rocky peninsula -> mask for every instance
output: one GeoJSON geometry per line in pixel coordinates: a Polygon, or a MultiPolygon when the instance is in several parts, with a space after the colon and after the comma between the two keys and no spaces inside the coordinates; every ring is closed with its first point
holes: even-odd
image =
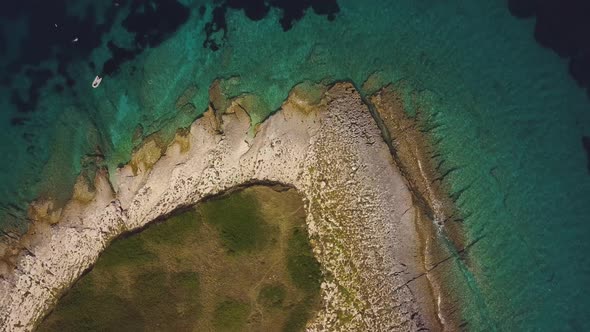
{"type": "Polygon", "coordinates": [[[313,250],[322,269],[321,310],[307,325],[308,331],[394,331],[439,330],[453,327],[454,319],[446,318],[444,311],[457,304],[445,296],[434,268],[445,260],[446,253],[433,249],[437,230],[436,223],[443,225],[452,214],[432,167],[426,140],[411,118],[406,118],[392,86],[377,92],[370,102],[364,100],[351,83],[338,83],[324,89],[319,97],[313,98],[303,89],[294,88],[280,110],[256,127],[251,127],[249,110],[257,104],[247,95],[226,101],[223,109],[216,108],[220,103],[212,100],[210,109],[187,129],[178,132],[172,143],[164,147],[155,139],[147,139],[134,154],[130,162],[109,175],[106,171],[98,172],[93,184],[78,180],[71,202],[61,209],[54,208],[48,203],[31,207],[35,222],[27,234],[18,240],[19,246],[4,244],[0,251],[0,325],[3,331],[31,331],[75,281],[91,268],[103,250],[119,235],[140,230],[150,223],[212,196],[240,187],[256,184],[279,184],[294,188],[303,196],[308,230],[313,250]]]}

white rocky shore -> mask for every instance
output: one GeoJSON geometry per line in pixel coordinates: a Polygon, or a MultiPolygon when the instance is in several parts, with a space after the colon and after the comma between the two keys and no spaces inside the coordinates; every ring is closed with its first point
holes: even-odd
{"type": "Polygon", "coordinates": [[[423,273],[412,196],[403,178],[394,165],[391,155],[371,114],[351,84],[341,83],[329,88],[319,105],[309,105],[304,98],[292,95],[282,108],[259,127],[255,136],[249,134],[249,116],[236,100],[220,120],[210,111],[193,123],[184,142],[176,139],[154,165],[138,164],[121,168],[117,174],[111,176],[113,186],[104,174],[97,176],[95,192],[88,203],[73,201],[62,210],[59,223],[34,228],[29,247],[19,258],[14,271],[0,279],[0,325],[3,331],[30,331],[52,309],[58,299],[95,261],[111,240],[124,232],[136,230],[182,206],[192,205],[210,196],[244,184],[274,182],[294,187],[304,196],[308,225],[315,253],[323,268],[322,307],[319,313],[308,325],[309,331],[407,331],[432,328],[431,308],[427,308],[429,293],[414,285],[414,280],[423,273]]]}

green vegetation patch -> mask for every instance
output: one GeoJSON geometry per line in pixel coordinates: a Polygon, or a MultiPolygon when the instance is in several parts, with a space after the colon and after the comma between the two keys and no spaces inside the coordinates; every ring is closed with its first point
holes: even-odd
{"type": "Polygon", "coordinates": [[[281,307],[286,297],[287,293],[284,285],[278,283],[276,284],[268,284],[263,286],[260,291],[258,297],[258,302],[262,304],[265,308],[276,308],[281,307]]]}
{"type": "Polygon", "coordinates": [[[171,273],[167,271],[155,269],[137,275],[132,288],[134,303],[142,306],[143,315],[149,326],[166,326],[171,330],[184,330],[194,322],[198,316],[199,312],[199,298],[198,287],[199,283],[198,274],[191,272],[171,273]]]}
{"type": "Polygon", "coordinates": [[[162,292],[163,289],[168,288],[167,280],[167,274],[165,271],[158,269],[152,269],[139,273],[135,277],[132,289],[135,299],[141,299],[143,305],[149,308],[157,307],[159,303],[164,302],[162,296],[166,294],[162,292]]]}
{"type": "Polygon", "coordinates": [[[233,300],[226,300],[218,305],[214,313],[213,324],[217,331],[243,331],[247,322],[250,310],[249,304],[233,300]]]}
{"type": "Polygon", "coordinates": [[[199,277],[197,273],[190,271],[182,272],[175,273],[172,277],[172,281],[171,283],[174,288],[180,292],[188,296],[194,296],[198,295],[199,285],[200,285],[199,281],[199,277]]]}
{"type": "Polygon", "coordinates": [[[311,316],[312,312],[310,309],[314,300],[310,298],[308,301],[304,301],[297,304],[289,313],[286,321],[283,328],[283,332],[293,332],[305,330],[304,329],[307,322],[311,316]]]}
{"type": "Polygon", "coordinates": [[[305,228],[295,228],[288,242],[287,259],[287,267],[292,280],[295,285],[309,294],[319,291],[321,282],[321,274],[320,265],[313,255],[312,249],[308,239],[307,233],[305,228]]]}
{"type": "Polygon", "coordinates": [[[111,267],[121,265],[140,265],[156,261],[158,257],[146,247],[143,237],[138,234],[130,235],[132,236],[119,238],[113,241],[107,251],[106,249],[97,262],[97,266],[111,267]]]}
{"type": "Polygon", "coordinates": [[[146,241],[150,241],[158,244],[177,245],[185,242],[189,240],[192,234],[197,233],[202,222],[199,213],[194,209],[190,209],[188,210],[174,215],[170,217],[164,222],[160,222],[153,225],[147,230],[141,234],[146,241]]]}
{"type": "Polygon", "coordinates": [[[170,283],[170,290],[174,297],[181,300],[178,302],[174,303],[175,309],[175,314],[180,318],[189,321],[194,321],[194,318],[200,317],[202,307],[200,301],[200,281],[199,276],[196,272],[188,271],[186,272],[179,272],[172,275],[170,283]]]}
{"type": "Polygon", "coordinates": [[[103,292],[99,291],[95,282],[92,278],[82,278],[60,301],[59,306],[55,309],[54,314],[49,315],[37,331],[114,331],[118,330],[131,331],[143,331],[145,323],[142,317],[131,302],[109,291],[103,292]]]}
{"type": "Polygon", "coordinates": [[[223,244],[230,253],[237,253],[250,251],[263,248],[269,241],[272,235],[272,229],[258,212],[258,203],[254,195],[244,191],[241,191],[224,197],[221,199],[215,199],[203,205],[201,211],[208,222],[216,226],[220,232],[223,244]]]}

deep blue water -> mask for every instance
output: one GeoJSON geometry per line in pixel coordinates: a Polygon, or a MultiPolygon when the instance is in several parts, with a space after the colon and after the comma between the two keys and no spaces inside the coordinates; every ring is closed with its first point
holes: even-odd
{"type": "Polygon", "coordinates": [[[240,1],[169,1],[118,1],[99,3],[92,1],[25,1],[2,5],[0,45],[0,137],[3,160],[0,164],[0,225],[4,231],[22,232],[27,229],[26,203],[40,195],[66,201],[75,178],[81,171],[89,176],[98,167],[114,168],[127,161],[137,139],[132,138],[139,131],[145,136],[157,131],[169,136],[177,128],[189,124],[208,107],[208,86],[217,78],[224,78],[223,92],[230,97],[246,92],[257,94],[260,107],[252,118],[259,122],[278,108],[292,87],[302,81],[351,80],[359,87],[369,75],[376,73],[384,83],[404,81],[439,127],[434,134],[446,170],[454,169],[446,178],[454,193],[462,192],[457,202],[468,242],[481,238],[457,263],[460,274],[457,284],[467,287],[461,306],[467,330],[543,330],[589,330],[590,304],[590,245],[587,239],[590,234],[590,49],[588,45],[590,9],[583,2],[519,1],[437,1],[433,0],[361,1],[253,1],[246,6],[240,1]],[[176,101],[188,88],[197,89],[189,108],[176,109],[176,101]],[[90,85],[97,74],[104,78],[97,90],[90,85]]]}

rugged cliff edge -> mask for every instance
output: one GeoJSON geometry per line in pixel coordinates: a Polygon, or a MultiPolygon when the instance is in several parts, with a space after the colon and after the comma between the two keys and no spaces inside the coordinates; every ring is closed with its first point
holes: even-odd
{"type": "Polygon", "coordinates": [[[80,185],[73,200],[61,211],[56,223],[37,222],[26,236],[26,248],[13,260],[14,264],[0,279],[0,323],[4,331],[32,330],[74,281],[89,269],[112,239],[125,232],[136,230],[180,207],[194,204],[205,198],[244,184],[260,182],[280,183],[294,187],[305,197],[307,220],[314,252],[323,268],[322,309],[308,325],[309,330],[403,331],[441,328],[428,280],[424,277],[428,269],[423,258],[424,250],[416,221],[429,203],[417,202],[411,181],[404,179],[368,108],[351,84],[341,83],[329,88],[320,100],[311,101],[295,89],[281,109],[258,127],[254,136],[251,132],[247,104],[243,98],[234,99],[223,114],[210,110],[163,150],[148,141],[135,154],[131,162],[111,176],[112,184],[104,172],[98,174],[93,186],[80,185]]]}

